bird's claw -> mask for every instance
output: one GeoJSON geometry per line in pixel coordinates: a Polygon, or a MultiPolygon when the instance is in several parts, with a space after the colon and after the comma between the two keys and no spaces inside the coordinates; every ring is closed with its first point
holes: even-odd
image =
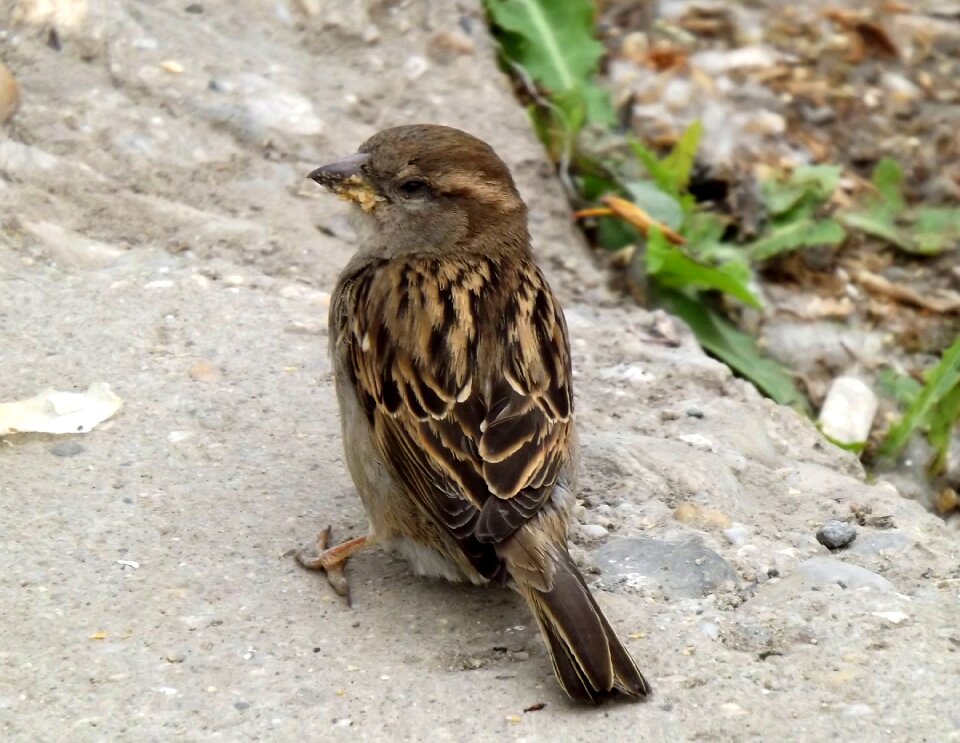
{"type": "Polygon", "coordinates": [[[312,547],[303,547],[295,552],[295,556],[299,564],[307,569],[322,571],[326,574],[328,582],[337,594],[345,598],[348,607],[352,606],[349,584],[344,571],[347,555],[343,555],[335,548],[329,548],[332,531],[332,527],[328,526],[317,535],[315,543],[312,547]]]}

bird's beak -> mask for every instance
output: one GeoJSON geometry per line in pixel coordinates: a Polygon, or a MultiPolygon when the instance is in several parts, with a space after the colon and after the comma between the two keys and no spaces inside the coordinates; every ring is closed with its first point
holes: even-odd
{"type": "Polygon", "coordinates": [[[365,153],[357,153],[324,165],[311,172],[308,177],[323,186],[330,187],[354,177],[362,178],[362,166],[369,160],[369,155],[365,153]]]}
{"type": "Polygon", "coordinates": [[[346,200],[356,202],[365,211],[370,211],[382,198],[363,172],[362,167],[369,159],[369,155],[365,153],[357,153],[324,165],[309,173],[308,177],[346,200]]]}

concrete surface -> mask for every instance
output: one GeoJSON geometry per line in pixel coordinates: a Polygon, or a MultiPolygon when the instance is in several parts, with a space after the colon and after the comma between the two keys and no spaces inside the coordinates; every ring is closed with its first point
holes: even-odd
{"type": "Polygon", "coordinates": [[[0,440],[0,736],[9,741],[192,740],[733,740],[960,740],[957,546],[940,522],[884,484],[866,485],[857,461],[826,444],[807,421],[770,403],[701,353],[687,332],[664,316],[641,311],[610,295],[572,228],[562,195],[493,57],[477,2],[87,2],[22,0],[1,4],[0,56],[20,82],[22,106],[0,132],[0,400],[24,398],[47,386],[78,390],[105,380],[127,401],[120,414],[91,433],[73,437],[18,435],[0,440]],[[298,569],[286,554],[330,522],[339,538],[363,532],[366,523],[344,467],[326,347],[327,294],[352,249],[342,203],[322,196],[302,176],[387,125],[428,120],[460,126],[490,140],[512,166],[531,208],[536,247],[568,311],[585,459],[574,549],[602,603],[657,691],[649,702],[582,709],[566,703],[526,610],[510,592],[414,580],[401,561],[380,552],[361,553],[350,565],[355,607],[344,607],[320,576],[298,569]],[[597,563],[599,547],[624,553],[636,537],[695,545],[731,569],[698,592],[673,593],[677,575],[696,578],[698,566],[666,548],[616,565],[597,563]],[[824,521],[858,515],[865,521],[852,547],[831,556],[814,538],[824,521]],[[876,516],[892,516],[893,529],[869,525],[876,516]]]}

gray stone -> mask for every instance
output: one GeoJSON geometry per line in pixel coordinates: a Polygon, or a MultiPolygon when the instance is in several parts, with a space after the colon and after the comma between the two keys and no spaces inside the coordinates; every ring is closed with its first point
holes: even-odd
{"type": "Polygon", "coordinates": [[[893,584],[885,578],[867,569],[832,558],[826,557],[816,557],[803,562],[794,573],[801,575],[814,586],[821,587],[831,584],[838,584],[845,588],[854,589],[864,587],[869,587],[878,590],[895,590],[893,584]]]}
{"type": "Polygon", "coordinates": [[[889,580],[867,569],[841,561],[831,557],[814,557],[800,564],[790,575],[783,579],[767,583],[757,594],[757,600],[775,602],[808,590],[821,590],[833,586],[838,586],[848,589],[870,588],[877,591],[896,591],[895,587],[889,580]]]}
{"type": "Polygon", "coordinates": [[[848,552],[859,554],[877,554],[888,551],[902,551],[911,546],[912,542],[905,534],[899,531],[891,531],[867,535],[859,539],[849,548],[848,552]]]}
{"type": "Polygon", "coordinates": [[[57,457],[72,457],[85,451],[84,447],[75,441],[65,441],[56,444],[48,450],[57,457]]]}
{"type": "Polygon", "coordinates": [[[642,537],[610,541],[597,551],[595,560],[606,582],[616,585],[632,584],[639,578],[648,579],[643,582],[660,589],[666,596],[673,598],[698,598],[709,594],[728,583],[736,583],[736,575],[732,567],[717,553],[707,548],[697,539],[673,541],[642,537]]]}
{"type": "Polygon", "coordinates": [[[836,520],[830,520],[820,527],[816,534],[817,541],[831,550],[843,548],[848,545],[856,539],[857,535],[856,527],[852,524],[836,520]]]}

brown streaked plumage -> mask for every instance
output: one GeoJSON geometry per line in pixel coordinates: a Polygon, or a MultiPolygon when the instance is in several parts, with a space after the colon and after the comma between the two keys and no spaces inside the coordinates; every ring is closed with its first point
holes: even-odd
{"type": "Polygon", "coordinates": [[[575,700],[596,701],[616,692],[635,697],[648,694],[647,683],[607,621],[567,552],[567,527],[574,501],[576,450],[569,345],[562,312],[530,252],[525,207],[502,160],[483,142],[457,129],[420,124],[385,130],[367,141],[356,155],[317,169],[310,177],[358,205],[355,215],[361,246],[342,274],[332,297],[330,336],[348,465],[371,522],[369,535],[326,550],[327,531],[322,536],[318,557],[299,556],[307,567],[325,569],[338,592],[347,593],[341,566],[348,556],[366,544],[377,543],[405,554],[417,574],[509,584],[526,599],[542,631],[562,688],[575,700]]]}

